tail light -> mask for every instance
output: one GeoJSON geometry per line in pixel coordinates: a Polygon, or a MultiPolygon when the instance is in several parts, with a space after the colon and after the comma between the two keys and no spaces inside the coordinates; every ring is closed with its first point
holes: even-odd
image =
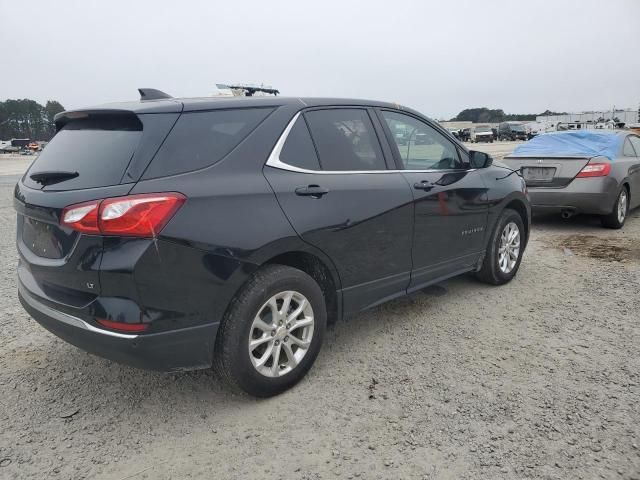
{"type": "Polygon", "coordinates": [[[598,177],[608,176],[611,170],[611,163],[589,163],[578,173],[577,178],[581,178],[598,177]]]}
{"type": "Polygon", "coordinates": [[[170,193],[155,193],[134,195],[97,200],[69,206],[64,209],[61,218],[61,225],[85,233],[118,236],[153,237],[157,235],[180,207],[187,199],[181,194],[172,192],[170,193]]]}

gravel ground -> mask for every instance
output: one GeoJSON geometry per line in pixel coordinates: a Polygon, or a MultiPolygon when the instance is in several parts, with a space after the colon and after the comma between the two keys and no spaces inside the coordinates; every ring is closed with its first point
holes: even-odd
{"type": "Polygon", "coordinates": [[[489,287],[464,276],[369,311],[331,328],[315,367],[301,384],[275,399],[258,400],[229,393],[209,371],[169,375],[141,371],[107,362],[62,342],[37,325],[20,307],[16,294],[15,218],[11,203],[13,177],[0,177],[0,331],[0,478],[127,479],[238,478],[326,479],[337,478],[382,479],[503,479],[526,478],[563,479],[640,479],[640,362],[639,358],[640,210],[633,214],[623,231],[603,230],[596,219],[579,217],[567,221],[551,218],[537,220],[520,272],[514,281],[504,287],[489,287]]]}

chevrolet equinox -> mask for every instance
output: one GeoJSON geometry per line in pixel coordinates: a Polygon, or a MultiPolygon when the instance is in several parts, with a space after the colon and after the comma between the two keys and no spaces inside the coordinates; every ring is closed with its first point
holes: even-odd
{"type": "Polygon", "coordinates": [[[72,344],[103,357],[134,366],[169,372],[214,367],[229,384],[256,396],[272,396],[296,384],[310,369],[320,350],[327,323],[466,272],[474,272],[480,280],[498,286],[515,277],[529,236],[530,210],[524,180],[516,173],[496,163],[485,153],[469,151],[437,123],[408,108],[374,101],[270,97],[175,99],[155,90],[141,90],[142,100],[64,112],[55,117],[57,133],[16,186],[19,298],[26,311],[45,328],[72,344]]]}

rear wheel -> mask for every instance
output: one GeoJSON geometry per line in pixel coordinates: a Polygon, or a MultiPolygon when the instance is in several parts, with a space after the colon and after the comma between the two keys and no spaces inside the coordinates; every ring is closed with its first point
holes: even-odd
{"type": "Polygon", "coordinates": [[[603,226],[614,229],[619,229],[623,227],[627,217],[629,206],[629,196],[627,188],[622,186],[615,203],[612,212],[605,216],[601,217],[603,226]]]}
{"type": "Polygon", "coordinates": [[[490,239],[482,266],[476,275],[483,282],[495,285],[500,285],[509,282],[516,274],[519,268],[524,248],[525,231],[522,218],[515,210],[505,209],[500,216],[490,239]]]}
{"type": "Polygon", "coordinates": [[[268,265],[256,273],[232,302],[219,330],[214,355],[214,365],[220,376],[232,386],[258,397],[268,397],[278,394],[291,387],[301,380],[311,367],[320,350],[326,325],[326,308],[322,292],[318,284],[306,273],[290,267],[278,265],[268,265]]]}

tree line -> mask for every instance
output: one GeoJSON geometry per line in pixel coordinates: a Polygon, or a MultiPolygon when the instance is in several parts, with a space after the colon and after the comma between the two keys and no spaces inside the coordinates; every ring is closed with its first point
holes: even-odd
{"type": "Polygon", "coordinates": [[[489,109],[485,107],[477,108],[466,109],[462,111],[455,117],[450,120],[453,121],[471,121],[475,123],[498,123],[506,121],[534,121],[538,115],[562,115],[567,113],[565,112],[552,112],[548,110],[539,114],[507,114],[501,109],[489,109]]]}
{"type": "Polygon", "coordinates": [[[9,99],[0,103],[0,140],[9,140],[13,138],[27,138],[33,140],[47,141],[55,134],[54,116],[58,113],[64,111],[64,107],[57,101],[53,100],[48,100],[44,106],[33,100],[29,99],[9,99]]]}

